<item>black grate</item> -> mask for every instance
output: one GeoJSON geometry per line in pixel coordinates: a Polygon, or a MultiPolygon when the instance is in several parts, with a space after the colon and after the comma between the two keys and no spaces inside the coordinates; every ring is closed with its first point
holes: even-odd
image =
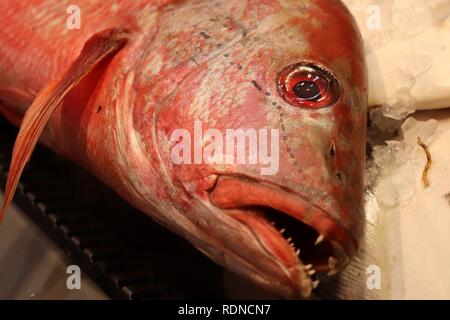
{"type": "MultiPolygon", "coordinates": [[[[113,299],[174,299],[223,298],[222,281],[222,269],[211,262],[184,240],[166,230],[155,223],[147,216],[130,207],[113,192],[96,179],[74,164],[54,154],[43,147],[38,146],[21,180],[14,200],[33,221],[69,255],[73,262],[79,265],[102,290],[113,299]]],[[[4,120],[0,119],[0,185],[4,188],[13,144],[18,130],[4,120]]]]}

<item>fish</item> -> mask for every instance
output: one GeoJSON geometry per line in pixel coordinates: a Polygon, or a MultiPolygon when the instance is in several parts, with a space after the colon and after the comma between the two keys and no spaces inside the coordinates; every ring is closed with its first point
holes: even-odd
{"type": "Polygon", "coordinates": [[[5,0],[0,2],[0,113],[20,129],[14,146],[1,214],[3,218],[12,199],[20,177],[38,142],[87,169],[129,203],[168,229],[184,238],[213,261],[277,296],[288,299],[308,298],[323,277],[332,276],[344,268],[356,254],[363,231],[363,175],[366,141],[367,77],[363,41],[352,15],[340,0],[173,0],[101,1],[78,0],[76,6],[66,0],[5,0]]]}

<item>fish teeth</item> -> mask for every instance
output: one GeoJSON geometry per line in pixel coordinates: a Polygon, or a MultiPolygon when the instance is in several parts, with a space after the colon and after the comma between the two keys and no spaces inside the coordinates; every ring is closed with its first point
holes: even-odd
{"type": "Polygon", "coordinates": [[[307,264],[309,265],[305,265],[305,269],[308,270],[309,270],[313,268],[313,265],[311,264],[307,264]]]}
{"type": "Polygon", "coordinates": [[[328,265],[329,269],[333,270],[333,268],[334,270],[336,266],[338,262],[338,260],[337,259],[331,256],[328,259],[328,265]]]}
{"type": "Polygon", "coordinates": [[[317,245],[321,243],[325,238],[326,237],[322,234],[320,234],[316,240],[314,244],[315,245],[317,245]]]}
{"type": "Polygon", "coordinates": [[[315,280],[317,281],[313,281],[312,284],[314,289],[318,287],[319,283],[319,280],[315,280]]]}
{"type": "Polygon", "coordinates": [[[308,271],[308,275],[310,275],[311,276],[315,274],[317,272],[313,269],[308,271]]]}
{"type": "Polygon", "coordinates": [[[335,275],[338,271],[335,269],[330,270],[327,274],[327,276],[331,276],[335,275]]]}
{"type": "Polygon", "coordinates": [[[296,252],[295,252],[298,257],[300,254],[300,249],[297,249],[296,252]]]}
{"type": "Polygon", "coordinates": [[[292,240],[292,237],[288,237],[290,238],[287,238],[287,240],[290,244],[292,240]]]}
{"type": "Polygon", "coordinates": [[[284,228],[280,230],[280,232],[282,235],[285,231],[285,228],[284,228]]]}

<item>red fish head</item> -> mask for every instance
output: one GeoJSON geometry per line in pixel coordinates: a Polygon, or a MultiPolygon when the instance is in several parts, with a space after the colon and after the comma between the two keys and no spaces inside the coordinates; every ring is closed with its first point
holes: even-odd
{"type": "Polygon", "coordinates": [[[172,14],[167,16],[163,35],[159,34],[155,39],[179,39],[179,45],[186,44],[178,54],[154,49],[145,63],[160,62],[161,74],[152,84],[153,100],[159,102],[153,118],[158,159],[162,159],[170,185],[165,189],[181,217],[165,224],[179,224],[175,229],[215,261],[245,277],[285,297],[308,296],[317,284],[315,278],[319,272],[329,276],[343,268],[356,253],[363,219],[362,202],[366,125],[367,79],[362,40],[352,16],[339,1],[311,0],[307,1],[260,1],[257,5],[250,1],[231,1],[220,12],[227,12],[226,16],[211,16],[211,11],[199,5],[191,17],[189,9],[182,10],[185,19],[199,19],[195,27],[178,28],[172,14]],[[190,43],[182,41],[189,34],[190,43]]]}

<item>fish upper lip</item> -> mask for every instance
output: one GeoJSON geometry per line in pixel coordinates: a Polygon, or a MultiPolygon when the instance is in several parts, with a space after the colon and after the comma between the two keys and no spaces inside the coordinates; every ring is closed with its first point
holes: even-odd
{"type": "Polygon", "coordinates": [[[346,265],[356,250],[353,239],[346,230],[325,211],[299,195],[275,184],[267,182],[262,182],[246,176],[227,174],[216,174],[214,178],[214,184],[208,188],[209,198],[212,204],[221,209],[227,210],[230,215],[248,225],[261,245],[286,266],[292,278],[299,267],[305,272],[311,276],[315,272],[311,271],[311,265],[303,262],[301,256],[297,258],[296,248],[265,218],[257,213],[253,206],[262,206],[270,208],[287,215],[308,226],[319,233],[319,242],[325,240],[329,244],[333,254],[328,258],[328,263],[317,270],[329,274],[333,274],[346,265]],[[272,242],[267,245],[267,241],[272,242]]]}

